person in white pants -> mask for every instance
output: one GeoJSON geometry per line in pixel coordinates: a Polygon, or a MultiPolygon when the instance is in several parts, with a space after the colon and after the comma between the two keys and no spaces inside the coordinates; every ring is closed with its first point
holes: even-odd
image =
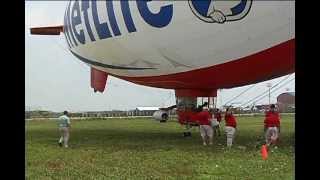
{"type": "Polygon", "coordinates": [[[232,146],[235,135],[237,123],[235,117],[233,115],[232,111],[228,108],[227,108],[225,116],[225,131],[227,139],[227,147],[231,147],[232,146]]]}
{"type": "Polygon", "coordinates": [[[214,136],[217,136],[219,131],[219,127],[220,129],[219,125],[220,126],[218,121],[216,120],[218,119],[213,118],[215,119],[212,119],[211,123],[213,131],[214,136]]]}
{"type": "Polygon", "coordinates": [[[213,137],[213,131],[211,126],[209,125],[201,125],[199,126],[200,134],[201,136],[203,141],[203,145],[206,146],[207,144],[212,145],[213,137]]]}
{"type": "Polygon", "coordinates": [[[271,144],[275,144],[275,143],[278,138],[278,128],[276,127],[268,127],[266,131],[265,137],[267,146],[270,146],[271,144]]]}
{"type": "Polygon", "coordinates": [[[70,134],[69,132],[71,125],[70,118],[66,115],[68,115],[68,112],[66,111],[63,112],[64,115],[60,116],[58,121],[60,134],[61,136],[58,143],[59,143],[59,146],[62,147],[62,142],[64,146],[66,148],[68,148],[69,134],[70,134]]]}
{"type": "Polygon", "coordinates": [[[208,107],[203,107],[203,111],[198,113],[197,115],[198,117],[199,128],[200,134],[202,138],[203,142],[203,145],[206,146],[207,144],[212,145],[213,139],[213,131],[211,125],[211,121],[210,123],[211,116],[208,110],[208,107]]]}
{"type": "Polygon", "coordinates": [[[270,110],[266,112],[265,117],[264,124],[265,134],[265,138],[267,146],[269,146],[272,144],[276,145],[279,137],[280,129],[280,118],[279,114],[276,110],[276,106],[273,104],[270,105],[270,110]]]}

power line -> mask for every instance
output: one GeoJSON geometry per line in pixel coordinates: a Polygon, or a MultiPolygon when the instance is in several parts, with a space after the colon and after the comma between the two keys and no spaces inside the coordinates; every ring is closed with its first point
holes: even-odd
{"type": "MultiPolygon", "coordinates": [[[[271,93],[273,93],[281,88],[293,80],[295,80],[295,78],[294,78],[290,80],[280,86],[272,91],[271,93]]],[[[255,103],[266,97],[266,96],[269,94],[265,95],[260,98],[253,103],[255,103]]]]}
{"type": "Polygon", "coordinates": [[[224,105],[225,106],[229,103],[233,101],[249,90],[253,88],[253,87],[257,85],[255,84],[253,85],[252,85],[248,88],[236,96],[231,99],[232,100],[227,101],[224,105]]]}
{"type": "MultiPolygon", "coordinates": [[[[269,95],[268,94],[258,97],[257,101],[256,98],[253,100],[249,101],[246,103],[240,106],[241,107],[243,107],[248,104],[252,102],[255,103],[259,101],[269,95]]],[[[296,78],[294,78],[286,82],[277,88],[273,90],[271,90],[273,91],[269,93],[272,93],[278,90],[282,87],[290,82],[296,78]]]]}
{"type": "MultiPolygon", "coordinates": [[[[253,103],[257,102],[257,99],[260,100],[262,96],[263,98],[267,96],[269,94],[265,94],[268,93],[269,90],[268,90],[266,91],[261,94],[250,100],[245,103],[244,103],[239,107],[244,107],[249,104],[253,102],[253,103]]],[[[279,85],[279,84],[283,82],[283,80],[281,81],[274,86],[270,88],[270,90],[274,88],[279,85]]],[[[285,80],[288,78],[284,79],[285,80]]],[[[272,92],[274,92],[273,90],[272,92]]]]}
{"type": "MultiPolygon", "coordinates": [[[[265,94],[269,92],[269,89],[259,95],[251,99],[245,103],[244,103],[239,107],[243,107],[243,106],[248,104],[254,101],[258,98],[259,98],[265,94]]],[[[270,88],[270,90],[274,88],[280,84],[284,81],[288,79],[292,74],[289,75],[285,78],[281,80],[276,84],[270,88]]]]}

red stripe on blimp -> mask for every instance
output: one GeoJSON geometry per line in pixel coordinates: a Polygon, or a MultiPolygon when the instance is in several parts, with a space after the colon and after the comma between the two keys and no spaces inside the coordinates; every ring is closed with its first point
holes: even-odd
{"type": "Polygon", "coordinates": [[[166,75],[143,77],[134,77],[116,76],[122,79],[135,83],[147,86],[171,89],[212,89],[229,88],[246,85],[271,79],[295,72],[295,39],[293,39],[249,56],[221,64],[205,68],[179,73],[166,75]]]}

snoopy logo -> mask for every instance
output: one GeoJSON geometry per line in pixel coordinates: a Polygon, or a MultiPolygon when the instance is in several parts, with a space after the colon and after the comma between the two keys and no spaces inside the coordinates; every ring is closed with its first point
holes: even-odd
{"type": "Polygon", "coordinates": [[[222,24],[228,21],[236,21],[241,19],[245,17],[249,12],[252,4],[252,0],[234,0],[230,1],[214,0],[189,0],[189,5],[193,13],[200,19],[206,22],[211,23],[218,23],[222,24]]]}

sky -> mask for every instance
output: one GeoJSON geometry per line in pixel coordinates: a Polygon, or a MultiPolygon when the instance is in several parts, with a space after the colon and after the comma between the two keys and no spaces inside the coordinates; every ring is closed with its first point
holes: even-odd
{"type": "MultiPolygon", "coordinates": [[[[173,90],[154,88],[138,85],[110,76],[108,78],[106,89],[103,93],[94,93],[90,85],[90,70],[89,66],[80,61],[69,52],[68,53],[66,42],[63,36],[31,36],[29,32],[29,27],[52,25],[61,25],[63,22],[63,16],[67,1],[25,1],[25,102],[26,110],[40,109],[41,110],[59,111],[68,110],[72,112],[83,111],[127,110],[134,109],[141,106],[148,106],[165,107],[175,104],[175,95],[173,90]]],[[[218,90],[217,107],[223,105],[247,89],[249,90],[230,103],[236,106],[247,102],[268,90],[267,83],[274,85],[282,81],[274,90],[271,94],[271,103],[275,103],[278,95],[286,91],[295,92],[295,74],[289,75],[256,84],[229,89],[218,90]]],[[[267,94],[266,97],[256,102],[256,104],[266,104],[270,101],[267,94]]]]}

